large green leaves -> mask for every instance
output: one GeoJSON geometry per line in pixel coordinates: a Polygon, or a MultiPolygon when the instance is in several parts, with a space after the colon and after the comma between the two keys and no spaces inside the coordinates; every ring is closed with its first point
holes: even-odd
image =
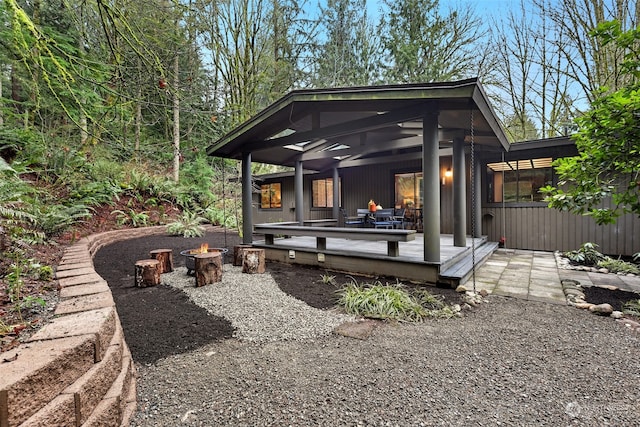
{"type": "MultiPolygon", "coordinates": [[[[631,76],[630,82],[626,87],[607,94],[604,89],[596,100],[592,103],[590,111],[576,120],[579,130],[573,137],[579,153],[576,157],[559,159],[554,162],[559,179],[559,187],[546,187],[540,190],[545,194],[550,207],[592,216],[598,224],[614,223],[620,215],[631,212],[640,216],[640,86],[635,76],[635,71],[628,71],[631,76]]],[[[628,32],[612,31],[615,25],[607,24],[593,34],[601,36],[604,31],[607,35],[607,42],[620,42],[628,51],[627,59],[636,65],[640,40],[640,32],[633,30],[628,32]],[[628,42],[631,36],[636,43],[628,42]]]]}

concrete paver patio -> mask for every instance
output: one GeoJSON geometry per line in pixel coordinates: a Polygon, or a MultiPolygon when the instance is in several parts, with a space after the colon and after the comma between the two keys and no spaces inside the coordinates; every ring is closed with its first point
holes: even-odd
{"type": "MultiPolygon", "coordinates": [[[[567,279],[577,280],[582,286],[607,286],[640,293],[640,277],[563,269],[559,269],[556,263],[554,253],[550,252],[503,249],[499,249],[481,266],[476,270],[475,279],[475,286],[477,291],[484,289],[492,294],[559,304],[567,304],[561,281],[567,279]]],[[[470,290],[473,286],[473,277],[464,284],[470,290]]]]}

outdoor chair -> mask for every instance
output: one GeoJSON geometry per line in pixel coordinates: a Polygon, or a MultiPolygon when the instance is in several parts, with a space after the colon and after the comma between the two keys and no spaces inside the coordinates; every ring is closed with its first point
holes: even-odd
{"type": "Polygon", "coordinates": [[[340,208],[344,221],[344,226],[347,227],[361,227],[364,225],[364,221],[365,219],[364,215],[359,215],[355,217],[349,217],[347,214],[345,209],[341,208],[340,208]]]}
{"type": "Polygon", "coordinates": [[[393,223],[394,209],[378,209],[374,214],[374,218],[373,222],[374,228],[386,228],[388,229],[393,228],[393,223]]]}
{"type": "Polygon", "coordinates": [[[403,229],[405,228],[405,208],[398,208],[400,209],[395,209],[394,214],[391,218],[392,225],[394,229],[400,228],[403,229]]]}

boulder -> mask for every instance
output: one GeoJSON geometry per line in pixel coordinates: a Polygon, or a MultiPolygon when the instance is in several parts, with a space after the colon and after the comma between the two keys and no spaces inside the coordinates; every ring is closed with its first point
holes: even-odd
{"type": "Polygon", "coordinates": [[[612,314],[614,310],[612,306],[607,303],[603,303],[605,304],[599,304],[591,306],[589,309],[592,312],[600,315],[604,315],[608,316],[612,314]]]}

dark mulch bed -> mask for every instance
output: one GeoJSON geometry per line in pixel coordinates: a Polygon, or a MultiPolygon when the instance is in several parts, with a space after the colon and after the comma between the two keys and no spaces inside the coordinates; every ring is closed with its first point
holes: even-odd
{"type": "MultiPolygon", "coordinates": [[[[199,247],[201,243],[208,243],[210,247],[226,247],[230,250],[225,262],[232,262],[233,245],[242,243],[237,234],[230,232],[226,235],[221,231],[210,231],[204,237],[188,239],[163,235],[155,235],[118,242],[101,248],[94,258],[95,270],[109,283],[128,344],[135,362],[151,363],[173,354],[179,354],[202,346],[209,343],[230,338],[234,332],[231,324],[223,318],[210,315],[203,309],[189,301],[184,293],[168,286],[161,286],[150,288],[135,288],[134,283],[134,264],[136,260],[148,258],[150,250],[164,248],[173,248],[174,267],[184,267],[184,258],[178,254],[183,250],[199,247]]],[[[315,308],[324,309],[334,307],[338,299],[337,290],[354,279],[358,284],[371,283],[379,279],[322,270],[318,268],[297,266],[287,264],[268,262],[267,269],[283,291],[315,308]],[[325,283],[323,275],[333,276],[332,283],[325,283]]],[[[444,295],[448,302],[460,298],[453,290],[430,288],[433,292],[444,295]]],[[[381,279],[382,283],[395,283],[394,279],[381,279]]],[[[406,286],[420,286],[413,283],[406,286]]]]}
{"type": "Polygon", "coordinates": [[[640,294],[632,292],[620,290],[619,289],[613,290],[597,286],[592,286],[588,287],[584,287],[583,291],[585,295],[585,300],[593,304],[602,304],[607,303],[611,305],[615,311],[622,311],[625,303],[632,300],[640,299],[640,294]]]}
{"type": "Polygon", "coordinates": [[[149,252],[154,249],[167,248],[173,249],[174,267],[184,267],[184,258],[178,253],[183,250],[195,248],[206,242],[212,247],[232,247],[241,242],[236,233],[227,233],[226,240],[223,232],[213,231],[200,238],[186,238],[162,235],[155,235],[118,242],[101,248],[93,259],[96,272],[106,280],[110,286],[128,345],[136,362],[149,363],[173,354],[179,354],[199,347],[207,343],[232,337],[233,329],[230,323],[225,319],[210,315],[203,309],[189,301],[183,292],[167,286],[161,286],[150,288],[135,288],[134,283],[134,265],[136,260],[149,258],[149,252]]]}

